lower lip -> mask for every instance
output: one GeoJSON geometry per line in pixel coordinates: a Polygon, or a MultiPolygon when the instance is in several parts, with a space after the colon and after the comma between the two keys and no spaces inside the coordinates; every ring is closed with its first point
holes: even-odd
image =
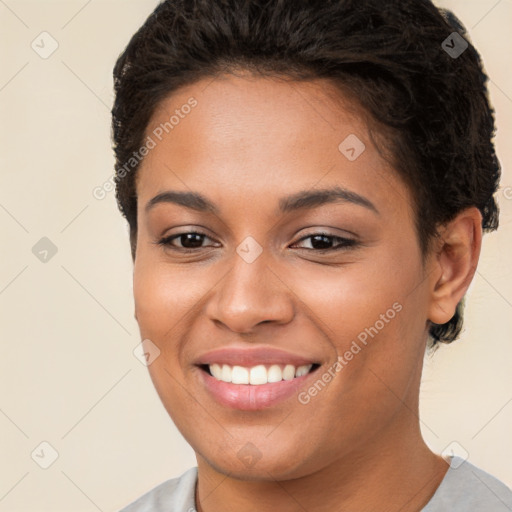
{"type": "Polygon", "coordinates": [[[229,408],[241,410],[258,410],[271,407],[289,398],[298,392],[299,388],[303,387],[305,382],[316,370],[305,375],[287,381],[283,380],[279,382],[259,385],[241,384],[233,384],[217,380],[206,371],[201,369],[200,373],[203,382],[207,389],[220,404],[229,408]]]}

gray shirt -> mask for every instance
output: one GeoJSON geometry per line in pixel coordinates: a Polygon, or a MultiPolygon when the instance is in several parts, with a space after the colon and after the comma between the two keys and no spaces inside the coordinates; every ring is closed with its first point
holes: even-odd
{"type": "MultiPolygon", "coordinates": [[[[503,512],[512,511],[512,490],[494,477],[461,458],[455,455],[451,460],[450,467],[437,490],[431,499],[421,512],[468,512],[472,511],[485,512],[503,512]]],[[[197,480],[197,466],[188,470],[179,477],[165,481],[119,512],[196,512],[195,503],[195,491],[197,480]]]]}

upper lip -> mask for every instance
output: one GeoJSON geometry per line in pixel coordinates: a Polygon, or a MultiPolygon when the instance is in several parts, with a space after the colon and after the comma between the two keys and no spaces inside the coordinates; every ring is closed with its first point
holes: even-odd
{"type": "Polygon", "coordinates": [[[290,364],[296,367],[304,365],[319,363],[315,358],[291,353],[271,347],[260,346],[248,348],[225,347],[207,352],[199,357],[195,362],[196,365],[224,364],[250,367],[262,364],[290,364]]]}

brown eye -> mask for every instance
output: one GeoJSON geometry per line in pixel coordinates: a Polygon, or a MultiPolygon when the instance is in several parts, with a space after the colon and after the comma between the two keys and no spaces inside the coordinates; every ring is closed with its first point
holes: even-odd
{"type": "Polygon", "coordinates": [[[205,239],[211,240],[206,234],[198,232],[184,232],[161,239],[157,244],[182,252],[192,252],[204,248],[202,245],[205,239]],[[177,246],[175,241],[179,241],[177,246]]]}
{"type": "Polygon", "coordinates": [[[358,242],[355,240],[336,236],[325,233],[315,233],[302,238],[299,242],[306,240],[311,240],[311,247],[302,247],[303,249],[320,252],[327,251],[333,251],[356,246],[358,242]]]}

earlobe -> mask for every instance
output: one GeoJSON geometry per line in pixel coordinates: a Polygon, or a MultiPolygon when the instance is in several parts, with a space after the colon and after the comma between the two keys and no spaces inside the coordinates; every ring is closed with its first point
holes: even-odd
{"type": "Polygon", "coordinates": [[[440,230],[440,235],[438,249],[432,257],[434,267],[431,271],[432,278],[431,285],[431,298],[428,318],[432,323],[443,324],[451,320],[455,312],[457,305],[464,296],[470,285],[476,271],[481,248],[482,234],[482,217],[480,211],[475,207],[464,210],[440,230]]]}

